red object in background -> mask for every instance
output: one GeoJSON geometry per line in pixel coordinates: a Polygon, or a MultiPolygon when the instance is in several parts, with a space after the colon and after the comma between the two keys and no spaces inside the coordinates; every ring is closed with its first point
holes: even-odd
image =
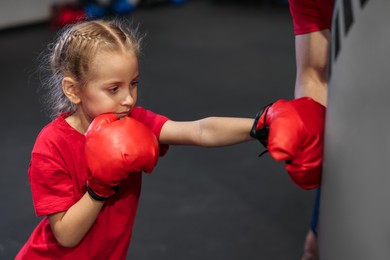
{"type": "Polygon", "coordinates": [[[52,28],[59,28],[71,23],[73,23],[80,20],[85,20],[86,16],[83,6],[76,4],[56,4],[52,6],[50,24],[52,28]]]}

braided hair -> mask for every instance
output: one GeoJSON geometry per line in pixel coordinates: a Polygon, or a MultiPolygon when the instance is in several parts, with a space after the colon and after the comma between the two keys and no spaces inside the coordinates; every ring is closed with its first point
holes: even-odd
{"type": "Polygon", "coordinates": [[[71,77],[75,79],[81,87],[85,86],[89,79],[90,66],[98,52],[111,52],[132,51],[138,56],[140,52],[140,43],[141,39],[138,34],[138,28],[132,28],[125,26],[125,21],[113,20],[90,20],[69,25],[61,30],[58,34],[54,43],[48,45],[48,52],[42,60],[44,64],[43,68],[48,72],[44,78],[42,86],[47,90],[44,100],[49,112],[49,115],[52,119],[65,112],[73,112],[76,108],[65,95],[62,90],[62,81],[64,77],[71,77]]]}

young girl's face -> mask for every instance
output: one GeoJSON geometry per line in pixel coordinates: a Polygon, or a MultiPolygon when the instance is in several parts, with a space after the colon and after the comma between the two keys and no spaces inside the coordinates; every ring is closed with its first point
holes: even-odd
{"type": "Polygon", "coordinates": [[[89,125],[96,116],[105,113],[114,113],[121,117],[128,115],[134,106],[137,100],[137,87],[139,74],[138,65],[138,59],[135,53],[131,52],[105,52],[97,54],[90,68],[90,73],[87,85],[81,89],[79,94],[80,100],[75,113],[81,121],[82,125],[89,125]]]}

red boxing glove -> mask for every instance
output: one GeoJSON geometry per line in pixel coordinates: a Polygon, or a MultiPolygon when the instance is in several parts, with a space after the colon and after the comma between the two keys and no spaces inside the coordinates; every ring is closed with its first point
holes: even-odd
{"type": "Polygon", "coordinates": [[[104,114],[95,118],[89,127],[86,133],[85,154],[86,163],[88,170],[87,189],[92,198],[99,200],[105,200],[112,196],[123,180],[126,179],[129,173],[140,172],[144,171],[150,174],[157,162],[159,154],[159,144],[156,137],[149,128],[140,122],[130,117],[126,117],[119,119],[117,115],[111,114],[104,114]]]}
{"type": "Polygon", "coordinates": [[[303,189],[312,189],[318,187],[321,180],[321,176],[323,156],[323,143],[325,114],[326,108],[312,99],[307,97],[303,97],[289,101],[285,100],[280,100],[266,107],[257,114],[254,125],[251,131],[251,136],[259,140],[268,150],[271,156],[276,160],[286,162],[285,168],[294,182],[303,189]]]}

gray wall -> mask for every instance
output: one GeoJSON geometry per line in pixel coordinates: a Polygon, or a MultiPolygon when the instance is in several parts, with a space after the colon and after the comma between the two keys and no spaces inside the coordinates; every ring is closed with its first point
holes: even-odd
{"type": "Polygon", "coordinates": [[[49,18],[51,5],[55,3],[70,2],[73,1],[57,0],[0,0],[0,29],[4,29],[12,27],[34,23],[47,20],[49,18]]]}

